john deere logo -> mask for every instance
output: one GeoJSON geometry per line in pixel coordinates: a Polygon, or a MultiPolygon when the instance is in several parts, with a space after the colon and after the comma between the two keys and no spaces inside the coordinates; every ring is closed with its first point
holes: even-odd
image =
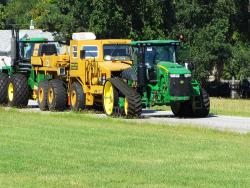
{"type": "Polygon", "coordinates": [[[184,81],[182,80],[181,79],[180,84],[184,84],[184,81]]]}

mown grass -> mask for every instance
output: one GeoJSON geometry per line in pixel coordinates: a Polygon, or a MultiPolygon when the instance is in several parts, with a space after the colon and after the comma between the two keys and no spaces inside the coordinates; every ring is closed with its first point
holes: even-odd
{"type": "Polygon", "coordinates": [[[215,98],[211,98],[211,113],[218,115],[228,115],[235,116],[250,117],[250,100],[244,99],[233,99],[215,98]]]}
{"type": "Polygon", "coordinates": [[[30,187],[58,187],[62,188],[77,187],[184,187],[250,187],[250,136],[229,133],[225,133],[204,129],[165,126],[128,122],[118,119],[104,119],[76,113],[44,113],[18,112],[14,110],[7,111],[0,108],[0,187],[19,187],[23,188],[30,187]]]}

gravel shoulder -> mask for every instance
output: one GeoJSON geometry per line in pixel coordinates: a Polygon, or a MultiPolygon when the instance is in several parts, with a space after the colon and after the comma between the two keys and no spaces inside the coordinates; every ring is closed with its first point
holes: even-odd
{"type": "MultiPolygon", "coordinates": [[[[250,132],[250,118],[242,117],[228,116],[218,115],[214,115],[210,114],[207,118],[177,118],[171,113],[173,112],[165,111],[161,111],[149,110],[143,109],[142,119],[138,119],[128,120],[127,121],[142,123],[143,124],[144,122],[163,125],[165,124],[168,125],[177,126],[175,125],[182,126],[188,126],[204,128],[209,128],[218,130],[223,131],[227,131],[241,133],[245,134],[250,132]]],[[[25,109],[21,109],[21,111],[27,111],[38,112],[40,111],[37,105],[36,101],[29,101],[29,106],[25,109]]],[[[107,116],[104,114],[92,114],[101,118],[105,118],[107,116]]]]}

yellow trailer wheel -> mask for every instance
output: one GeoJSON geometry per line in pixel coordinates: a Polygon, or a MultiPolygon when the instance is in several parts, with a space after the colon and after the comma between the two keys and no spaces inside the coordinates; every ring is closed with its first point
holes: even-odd
{"type": "Polygon", "coordinates": [[[115,108],[118,107],[118,94],[117,90],[112,84],[110,81],[107,81],[105,84],[104,88],[103,97],[103,101],[104,109],[105,113],[109,116],[111,116],[115,114],[115,108]]]}
{"type": "Polygon", "coordinates": [[[86,97],[85,92],[84,94],[83,88],[81,84],[77,82],[74,82],[71,87],[70,92],[70,102],[71,110],[74,111],[79,111],[84,110],[86,101],[85,102],[86,97]]]}
{"type": "Polygon", "coordinates": [[[38,91],[38,103],[40,110],[44,111],[48,110],[47,98],[48,96],[48,88],[49,82],[46,80],[41,81],[39,82],[38,91]]]}
{"type": "Polygon", "coordinates": [[[66,109],[67,105],[67,90],[66,85],[63,80],[58,79],[54,79],[49,81],[48,92],[47,100],[48,102],[48,109],[51,111],[62,111],[66,109]]]}

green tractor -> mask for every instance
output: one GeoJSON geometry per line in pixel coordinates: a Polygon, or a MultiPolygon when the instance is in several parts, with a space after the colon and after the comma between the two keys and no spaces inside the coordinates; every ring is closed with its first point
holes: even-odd
{"type": "MultiPolygon", "coordinates": [[[[178,117],[204,117],[208,116],[210,108],[210,101],[209,96],[205,90],[201,88],[200,84],[196,80],[192,79],[191,71],[188,68],[177,63],[176,58],[177,51],[180,45],[180,41],[170,40],[153,40],[149,41],[136,41],[132,42],[133,54],[133,67],[122,72],[122,78],[127,81],[128,85],[135,88],[141,97],[142,107],[162,106],[165,105],[171,106],[171,109],[174,115],[178,117]]],[[[129,115],[129,108],[133,109],[133,103],[129,104],[126,100],[120,103],[124,110],[126,115],[129,115]]]]}
{"type": "Polygon", "coordinates": [[[19,40],[19,30],[12,30],[11,42],[11,46],[10,53],[8,58],[12,60],[7,64],[4,62],[0,69],[0,105],[6,105],[18,107],[23,107],[27,106],[29,98],[32,98],[32,90],[37,87],[38,83],[39,82],[35,82],[41,78],[36,77],[31,65],[31,57],[35,48],[35,44],[40,43],[46,43],[49,41],[45,38],[34,38],[24,37],[19,40]]]}
{"type": "Polygon", "coordinates": [[[200,85],[197,81],[192,79],[191,71],[188,68],[177,63],[176,58],[177,50],[180,45],[180,41],[168,40],[153,40],[151,41],[144,41],[132,42],[135,56],[134,63],[134,68],[137,68],[137,90],[142,97],[142,106],[147,107],[169,105],[171,108],[174,115],[180,117],[205,117],[209,114],[210,106],[210,102],[208,94],[200,85]]]}

